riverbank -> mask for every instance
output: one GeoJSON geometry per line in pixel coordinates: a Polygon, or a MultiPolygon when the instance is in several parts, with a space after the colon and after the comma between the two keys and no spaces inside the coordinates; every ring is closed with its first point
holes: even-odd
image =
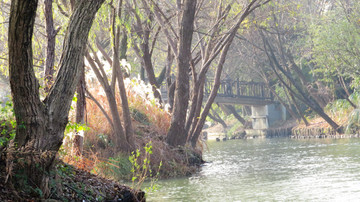
{"type": "MultiPolygon", "coordinates": [[[[49,183],[50,189],[50,197],[44,201],[126,201],[130,202],[135,201],[145,201],[145,193],[140,190],[134,190],[127,186],[122,185],[114,181],[103,178],[59,161],[58,161],[53,173],[51,175],[49,183]]],[[[0,158],[0,201],[6,202],[7,201],[39,201],[38,193],[30,188],[20,190],[16,189],[17,186],[10,183],[4,183],[6,178],[5,165],[5,160],[0,158]]]]}
{"type": "MultiPolygon", "coordinates": [[[[157,128],[152,125],[146,125],[138,123],[134,121],[134,128],[137,134],[135,137],[135,144],[139,151],[139,155],[136,154],[138,170],[132,171],[135,165],[129,159],[129,155],[120,153],[116,153],[116,147],[107,139],[108,135],[96,136],[89,131],[84,141],[84,150],[82,155],[77,155],[72,146],[71,141],[67,141],[62,147],[59,152],[59,158],[56,162],[49,184],[51,190],[50,199],[61,201],[102,201],[106,200],[115,201],[140,201],[145,198],[145,192],[135,190],[140,189],[142,180],[155,179],[153,180],[188,176],[196,172],[202,162],[202,151],[192,149],[191,147],[171,148],[164,142],[166,135],[165,133],[160,133],[157,128]],[[132,177],[137,177],[139,173],[144,175],[134,181],[132,188],[120,184],[126,182],[131,182],[132,177]],[[146,150],[150,148],[151,154],[146,155],[146,150]],[[145,158],[148,158],[148,164],[143,164],[145,158]],[[145,165],[147,171],[143,170],[145,165]]],[[[10,133],[14,132],[11,125],[5,121],[0,127],[1,134],[0,139],[0,201],[21,201],[26,200],[35,201],[39,200],[39,193],[34,192],[34,190],[16,189],[18,186],[4,183],[6,178],[6,168],[5,162],[6,146],[13,137],[10,133]]]]}
{"type": "Polygon", "coordinates": [[[202,131],[206,133],[209,140],[245,139],[264,138],[285,137],[298,139],[317,138],[356,138],[360,137],[359,133],[355,131],[349,133],[349,130],[347,126],[348,118],[349,114],[345,114],[340,118],[333,115],[333,119],[337,121],[342,128],[347,128],[343,133],[339,133],[335,130],[330,127],[329,124],[320,117],[314,117],[308,120],[309,124],[307,127],[303,122],[299,123],[293,119],[285,121],[280,122],[268,129],[259,130],[253,129],[244,129],[243,127],[239,127],[234,130],[234,126],[237,126],[234,123],[234,119],[226,122],[229,126],[228,128],[224,129],[221,124],[216,124],[202,131]]]}
{"type": "Polygon", "coordinates": [[[286,137],[290,137],[292,132],[292,128],[296,127],[297,123],[293,119],[285,121],[281,121],[272,127],[268,129],[259,130],[259,129],[244,128],[243,126],[239,124],[237,120],[231,119],[233,120],[227,120],[226,124],[229,126],[227,128],[223,128],[221,124],[215,124],[203,130],[207,135],[207,140],[217,140],[240,139],[246,139],[263,138],[286,137]]]}
{"type": "MultiPolygon", "coordinates": [[[[141,167],[146,167],[145,178],[153,178],[164,179],[188,176],[196,172],[203,162],[202,157],[202,152],[201,148],[197,149],[190,147],[171,147],[165,142],[166,134],[159,132],[155,126],[141,124],[134,121],[133,124],[135,133],[137,134],[134,138],[135,146],[138,151],[133,153],[137,160],[137,164],[141,167]],[[147,159],[148,164],[144,164],[145,159],[147,159]]],[[[129,181],[138,174],[132,170],[136,164],[130,161],[129,157],[134,155],[125,154],[117,151],[117,147],[113,145],[111,141],[107,140],[112,136],[105,134],[99,137],[97,132],[90,130],[86,135],[84,141],[84,149],[82,157],[80,158],[74,154],[70,144],[68,148],[65,144],[64,149],[68,153],[62,154],[61,159],[75,167],[84,169],[92,173],[96,173],[103,177],[122,182],[129,181]]]]}

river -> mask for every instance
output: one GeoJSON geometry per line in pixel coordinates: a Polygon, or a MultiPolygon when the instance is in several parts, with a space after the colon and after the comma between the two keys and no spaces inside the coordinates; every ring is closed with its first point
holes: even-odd
{"type": "Polygon", "coordinates": [[[303,140],[280,138],[273,139],[229,140],[225,142],[208,142],[208,148],[203,155],[207,163],[202,166],[199,172],[189,177],[184,178],[158,181],[159,189],[147,195],[147,201],[201,201],[209,201],[214,202],[233,201],[360,201],[360,139],[309,139],[303,140]]]}

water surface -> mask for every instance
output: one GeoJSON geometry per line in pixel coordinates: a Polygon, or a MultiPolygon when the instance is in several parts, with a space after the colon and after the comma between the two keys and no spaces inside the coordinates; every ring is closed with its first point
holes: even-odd
{"type": "Polygon", "coordinates": [[[275,139],[230,140],[225,142],[208,142],[208,150],[204,152],[204,158],[208,163],[201,167],[199,172],[190,177],[178,179],[164,180],[157,182],[160,186],[159,190],[146,196],[148,201],[254,201],[360,201],[360,139],[320,139],[300,140],[279,138],[275,139]]]}

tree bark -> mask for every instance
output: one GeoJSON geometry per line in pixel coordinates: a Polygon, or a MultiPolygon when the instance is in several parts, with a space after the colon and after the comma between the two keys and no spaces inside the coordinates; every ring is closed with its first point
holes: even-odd
{"type": "Polygon", "coordinates": [[[227,128],[227,125],[223,119],[220,118],[222,117],[218,117],[220,116],[215,112],[214,111],[213,109],[212,112],[214,114],[212,114],[209,112],[208,116],[213,120],[219,123],[223,126],[224,129],[227,128]]]}
{"type": "MultiPolygon", "coordinates": [[[[116,77],[112,77],[115,79],[116,78],[118,82],[117,82],[119,90],[119,94],[121,99],[122,111],[123,118],[124,124],[124,130],[126,139],[120,141],[126,141],[130,147],[130,151],[135,151],[135,143],[133,135],[133,130],[131,116],[128,103],[124,80],[122,69],[119,61],[120,55],[122,59],[126,58],[127,44],[127,38],[124,31],[124,40],[122,40],[120,45],[120,35],[121,31],[120,29],[120,25],[115,26],[115,23],[113,23],[112,29],[113,31],[112,37],[113,35],[113,69],[116,70],[112,72],[116,74],[116,77]]],[[[119,1],[117,17],[121,18],[122,1],[119,1]]],[[[114,17],[113,21],[115,22],[115,15],[114,17]]]]}
{"type": "MultiPolygon", "coordinates": [[[[85,123],[85,114],[86,102],[85,93],[86,89],[85,76],[84,65],[81,69],[80,78],[77,88],[77,94],[76,113],[76,123],[81,125],[85,123]]],[[[74,145],[75,155],[79,156],[80,155],[82,154],[83,148],[83,139],[84,131],[76,131],[76,133],[74,139],[74,145]]]]}
{"type": "Polygon", "coordinates": [[[9,26],[9,36],[8,40],[9,48],[9,61],[10,81],[14,105],[14,110],[17,123],[15,140],[14,153],[8,153],[8,160],[7,165],[9,173],[13,170],[14,173],[27,176],[32,187],[40,189],[45,197],[49,194],[48,184],[49,180],[49,174],[57,152],[62,143],[65,127],[68,121],[68,114],[80,73],[80,69],[82,65],[87,39],[95,14],[102,4],[104,0],[97,0],[91,1],[83,0],[79,2],[80,6],[76,9],[71,17],[64,42],[64,46],[60,64],[60,69],[56,80],[45,100],[41,102],[39,94],[39,84],[35,76],[32,62],[33,58],[32,51],[32,40],[34,24],[38,0],[14,0],[11,4],[11,8],[9,26]],[[19,158],[24,158],[29,161],[21,166],[15,161],[19,158]],[[11,156],[15,156],[14,160],[10,160],[11,156]]]}
{"type": "Polygon", "coordinates": [[[166,64],[166,80],[168,96],[168,103],[170,106],[169,110],[170,112],[172,111],[174,96],[175,85],[175,81],[172,81],[171,76],[171,69],[174,58],[172,51],[171,53],[171,48],[169,44],[168,46],[166,64]]]}
{"type": "Polygon", "coordinates": [[[246,120],[238,114],[234,106],[230,105],[224,105],[229,111],[230,109],[230,111],[234,116],[236,119],[240,121],[243,125],[244,127],[246,124],[246,120]]]}
{"type": "Polygon", "coordinates": [[[194,19],[196,8],[196,0],[185,0],[184,5],[184,9],[182,15],[179,37],[178,55],[177,60],[177,75],[175,91],[175,95],[173,113],[170,128],[166,140],[169,145],[174,146],[181,146],[185,145],[187,137],[185,126],[186,114],[188,106],[189,96],[189,73],[191,57],[191,47],[194,24],[194,19]]]}
{"type": "Polygon", "coordinates": [[[45,92],[49,92],[49,91],[54,79],[53,78],[55,71],[54,67],[55,59],[55,45],[57,32],[61,29],[55,30],[54,27],[52,7],[53,0],[46,0],[44,1],[45,7],[45,16],[46,24],[47,42],[47,46],[46,53],[44,78],[45,82],[45,92]]]}

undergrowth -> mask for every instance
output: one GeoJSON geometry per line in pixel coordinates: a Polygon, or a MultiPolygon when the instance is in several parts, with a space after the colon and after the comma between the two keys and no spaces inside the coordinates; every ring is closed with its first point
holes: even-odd
{"type": "MultiPolygon", "coordinates": [[[[170,115],[163,108],[153,96],[152,87],[137,79],[125,79],[126,87],[134,132],[136,151],[130,155],[119,153],[114,142],[114,135],[106,118],[96,104],[90,100],[87,100],[86,107],[86,124],[89,130],[85,131],[84,138],[84,150],[81,156],[76,156],[71,148],[71,141],[65,141],[70,143],[70,145],[65,145],[61,157],[65,162],[98,175],[119,181],[127,181],[133,184],[134,187],[139,188],[145,180],[150,179],[155,182],[157,178],[166,178],[178,176],[184,176],[192,173],[198,168],[189,165],[189,161],[190,155],[171,148],[165,143],[166,133],[170,125],[170,115]]],[[[104,92],[94,82],[88,89],[91,93],[103,107],[105,111],[109,112],[109,106],[104,92]]],[[[120,116],[122,115],[119,93],[115,93],[117,101],[120,116]]],[[[74,120],[73,113],[69,119],[74,120]]],[[[152,190],[156,186],[151,186],[152,190]]]]}
{"type": "Polygon", "coordinates": [[[11,140],[15,138],[16,127],[16,123],[13,108],[13,103],[10,101],[8,101],[4,103],[0,102],[0,149],[6,147],[11,140]]]}
{"type": "MultiPolygon", "coordinates": [[[[360,94],[355,90],[348,98],[358,107],[354,108],[346,99],[338,99],[331,102],[323,109],[329,116],[332,119],[339,125],[345,129],[344,132],[348,134],[355,134],[360,132],[360,112],[358,108],[360,106],[360,94]]],[[[315,114],[306,118],[310,121],[310,127],[330,128],[329,124],[319,116],[315,114]]],[[[297,127],[305,127],[304,123],[302,123],[297,127]]]]}

